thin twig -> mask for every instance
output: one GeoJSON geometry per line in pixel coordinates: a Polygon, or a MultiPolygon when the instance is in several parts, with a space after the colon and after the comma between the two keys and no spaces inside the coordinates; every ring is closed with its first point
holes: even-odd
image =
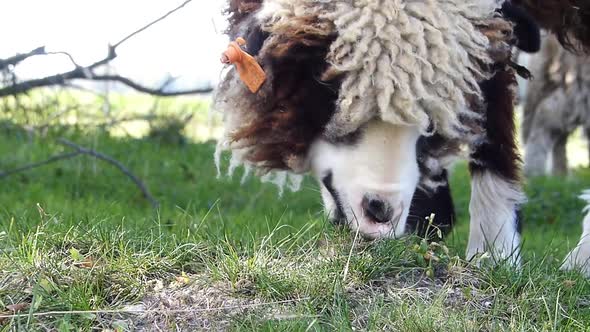
{"type": "Polygon", "coordinates": [[[130,34],[112,46],[114,48],[116,48],[131,38],[149,28],[155,24],[165,19],[172,14],[186,6],[189,3],[193,1],[191,0],[186,0],[186,1],[182,3],[182,4],[160,17],[148,24],[130,34]]]}
{"type": "Polygon", "coordinates": [[[92,156],[96,158],[107,162],[113,165],[119,169],[123,173],[133,181],[140,190],[145,198],[148,199],[154,208],[158,208],[159,203],[152,195],[149,191],[144,183],[127,168],[121,163],[115,159],[109,156],[95,150],[86,148],[79,145],[66,139],[61,138],[56,141],[61,144],[69,147],[75,149],[78,153],[92,156]]]}
{"type": "Polygon", "coordinates": [[[63,55],[69,58],[70,61],[76,68],[81,67],[75,60],[71,54],[67,52],[63,51],[58,51],[56,52],[48,52],[45,54],[50,55],[63,55]]]}
{"type": "Polygon", "coordinates": [[[0,179],[19,173],[46,165],[52,163],[59,161],[73,158],[81,154],[83,152],[77,151],[74,152],[66,153],[56,155],[51,157],[46,160],[39,162],[29,164],[19,167],[15,169],[3,172],[0,172],[0,179]]]}
{"type": "Polygon", "coordinates": [[[60,154],[53,156],[44,161],[28,164],[9,171],[0,172],[0,179],[19,173],[50,164],[59,161],[73,158],[83,154],[88,155],[107,162],[113,165],[133,181],[140,190],[145,198],[151,203],[154,208],[159,208],[159,203],[149,191],[144,183],[127,168],[121,163],[115,159],[109,156],[97,151],[83,147],[65,139],[61,138],[57,140],[61,144],[77,150],[73,152],[60,154]]]}
{"type": "Polygon", "coordinates": [[[213,91],[213,87],[208,87],[185,90],[165,92],[164,88],[172,82],[168,82],[158,89],[149,88],[141,85],[135,82],[128,78],[118,75],[95,75],[90,79],[97,81],[112,81],[119,82],[128,86],[132,88],[137,91],[145,93],[156,96],[166,97],[186,95],[195,94],[203,94],[208,93],[213,91]]]}
{"type": "Polygon", "coordinates": [[[264,306],[292,303],[297,303],[311,299],[309,298],[304,298],[271,302],[242,305],[219,307],[188,309],[165,310],[157,309],[147,309],[143,310],[135,309],[124,309],[102,310],[74,311],[55,311],[24,314],[0,315],[0,319],[8,319],[24,317],[41,317],[46,316],[69,315],[105,314],[144,313],[158,313],[162,314],[185,313],[194,313],[218,311],[237,309],[246,309],[264,306]]]}

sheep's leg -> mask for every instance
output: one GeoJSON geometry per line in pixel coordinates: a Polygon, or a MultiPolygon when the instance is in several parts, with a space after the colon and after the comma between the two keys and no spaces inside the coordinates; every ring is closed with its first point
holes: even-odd
{"type": "Polygon", "coordinates": [[[564,89],[559,88],[549,94],[537,105],[534,117],[527,120],[528,135],[525,146],[525,162],[524,171],[526,176],[535,176],[547,174],[547,166],[550,155],[550,174],[561,176],[566,175],[568,171],[568,164],[566,150],[567,140],[569,135],[579,124],[578,116],[576,116],[579,112],[569,104],[569,96],[564,89]]]}
{"type": "Polygon", "coordinates": [[[568,162],[566,149],[567,145],[568,135],[566,134],[560,134],[556,139],[553,146],[551,158],[551,171],[552,175],[557,176],[563,176],[567,175],[568,171],[568,162]]]}
{"type": "Polygon", "coordinates": [[[526,198],[517,182],[509,180],[492,170],[474,170],[472,174],[471,186],[472,194],[469,208],[470,216],[470,231],[466,254],[466,260],[472,260],[478,254],[488,253],[496,261],[508,260],[512,264],[519,265],[520,261],[519,247],[520,243],[520,218],[519,207],[526,198]]]}
{"type": "Polygon", "coordinates": [[[590,190],[587,190],[579,197],[587,202],[586,208],[584,209],[587,213],[583,221],[583,232],[578,244],[566,257],[560,269],[567,270],[578,269],[587,276],[590,277],[590,190]]]}
{"type": "Polygon", "coordinates": [[[524,172],[527,177],[546,175],[547,161],[554,145],[555,145],[554,139],[546,129],[538,126],[536,126],[530,134],[524,149],[525,151],[525,155],[524,172]]]}
{"type": "Polygon", "coordinates": [[[588,167],[590,167],[590,128],[584,128],[585,136],[586,136],[588,152],[588,156],[589,160],[588,167]]]}
{"type": "Polygon", "coordinates": [[[482,84],[482,89],[488,102],[485,126],[487,137],[478,144],[471,147],[470,166],[472,191],[469,209],[470,213],[470,231],[468,244],[466,252],[466,259],[471,260],[478,254],[488,253],[494,258],[496,262],[507,259],[512,264],[520,265],[520,232],[519,207],[525,200],[520,181],[520,160],[516,143],[513,100],[511,85],[515,82],[514,77],[510,72],[500,71],[491,79],[482,84]]]}

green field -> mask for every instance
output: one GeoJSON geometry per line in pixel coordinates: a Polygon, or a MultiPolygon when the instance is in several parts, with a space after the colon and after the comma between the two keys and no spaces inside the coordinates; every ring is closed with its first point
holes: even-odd
{"type": "Polygon", "coordinates": [[[279,196],[276,187],[251,178],[240,184],[241,173],[217,179],[213,158],[214,144],[193,133],[206,127],[205,104],[187,104],[185,112],[196,112],[183,140],[170,135],[122,135],[132,127],[107,132],[80,126],[55,127],[35,136],[23,129],[21,116],[0,123],[0,172],[69,150],[55,141],[59,136],[116,158],[142,179],[161,205],[156,211],[127,177],[110,164],[84,155],[0,179],[0,331],[157,330],[198,330],[202,329],[308,331],[322,330],[467,331],[566,331],[587,330],[590,325],[590,283],[575,272],[559,272],[559,263],[580,238],[583,203],[576,196],[590,184],[590,171],[576,168],[568,178],[535,178],[526,183],[529,202],[524,208],[524,265],[519,272],[504,266],[476,269],[462,261],[468,233],[469,182],[465,164],[458,164],[452,173],[452,186],[459,224],[445,243],[429,245],[415,238],[367,243],[342,229],[336,229],[323,219],[317,186],[308,178],[300,192],[279,196]]]}

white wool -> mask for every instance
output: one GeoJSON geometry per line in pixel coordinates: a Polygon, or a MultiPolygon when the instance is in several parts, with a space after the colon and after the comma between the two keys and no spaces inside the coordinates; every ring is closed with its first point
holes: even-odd
{"type": "Polygon", "coordinates": [[[323,19],[333,22],[339,37],[331,45],[327,60],[337,70],[346,74],[337,104],[337,112],[327,127],[327,135],[337,137],[350,133],[375,116],[394,124],[417,124],[425,135],[431,121],[438,132],[450,138],[462,136],[463,125],[459,120],[460,115],[473,118],[480,115],[470,110],[464,95],[475,95],[481,102],[482,96],[477,82],[488,77],[481,68],[481,64],[489,64],[493,62],[488,54],[489,40],[473,24],[494,17],[494,10],[500,6],[500,1],[494,0],[359,0],[347,1],[267,0],[258,16],[271,32],[274,25],[286,24],[291,18],[317,13],[323,19]]]}
{"type": "MultiPolygon", "coordinates": [[[[294,192],[300,190],[304,176],[290,172],[284,171],[271,171],[262,175],[260,178],[263,183],[274,183],[279,189],[279,196],[283,195],[285,187],[294,192]]],[[[227,172],[227,176],[231,178],[236,170],[239,166],[244,166],[244,172],[240,182],[244,183],[252,173],[253,166],[243,162],[242,154],[245,152],[238,149],[236,149],[231,152],[231,156],[227,172]]],[[[222,176],[221,167],[221,158],[224,151],[229,150],[225,144],[227,144],[227,140],[221,140],[217,146],[214,155],[214,161],[216,166],[218,179],[222,176]]]]}
{"type": "Polygon", "coordinates": [[[466,251],[466,259],[470,260],[479,254],[487,253],[491,254],[493,258],[501,260],[506,259],[512,264],[520,265],[519,249],[520,245],[520,235],[517,230],[517,217],[516,212],[519,207],[526,202],[526,197],[519,186],[489,171],[474,174],[471,183],[471,199],[469,208],[470,214],[470,230],[469,239],[466,251]]]}
{"type": "Polygon", "coordinates": [[[231,151],[231,157],[228,170],[228,176],[232,176],[236,168],[243,164],[243,156],[247,151],[239,148],[239,143],[231,141],[232,132],[249,120],[249,114],[241,111],[241,105],[239,105],[240,95],[246,87],[241,84],[235,70],[231,70],[225,73],[226,77],[222,79],[220,87],[214,92],[212,108],[214,110],[222,112],[224,127],[224,131],[217,143],[214,155],[214,161],[216,166],[218,179],[221,175],[221,159],[223,151],[231,151]]]}
{"type": "Polygon", "coordinates": [[[289,190],[295,192],[299,190],[301,186],[303,180],[303,176],[295,174],[285,171],[275,171],[267,173],[261,177],[261,181],[265,183],[272,183],[276,185],[279,189],[279,196],[282,196],[284,191],[285,186],[289,188],[289,190]]]}

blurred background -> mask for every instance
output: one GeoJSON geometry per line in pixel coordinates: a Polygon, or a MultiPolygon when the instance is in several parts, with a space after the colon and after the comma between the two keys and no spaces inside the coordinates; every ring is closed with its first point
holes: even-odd
{"type": "Polygon", "coordinates": [[[106,229],[123,225],[138,232],[150,232],[163,222],[169,234],[182,235],[197,233],[233,234],[240,239],[251,239],[276,227],[279,221],[296,226],[307,224],[311,212],[316,218],[321,210],[315,188],[310,181],[302,194],[278,198],[276,186],[260,184],[256,178],[242,183],[239,171],[233,178],[225,176],[218,178],[213,158],[215,139],[220,133],[221,115],[210,110],[211,92],[219,81],[222,70],[220,55],[227,47],[228,39],[223,32],[226,26],[223,11],[226,1],[216,0],[173,1],[141,0],[118,1],[32,0],[3,2],[4,17],[0,22],[0,29],[5,32],[0,48],[0,168],[0,232],[7,230],[12,219],[17,218],[23,230],[38,224],[38,219],[29,217],[40,209],[63,220],[51,232],[56,234],[87,217],[93,222],[82,223],[90,227],[99,220],[106,229]]]}

